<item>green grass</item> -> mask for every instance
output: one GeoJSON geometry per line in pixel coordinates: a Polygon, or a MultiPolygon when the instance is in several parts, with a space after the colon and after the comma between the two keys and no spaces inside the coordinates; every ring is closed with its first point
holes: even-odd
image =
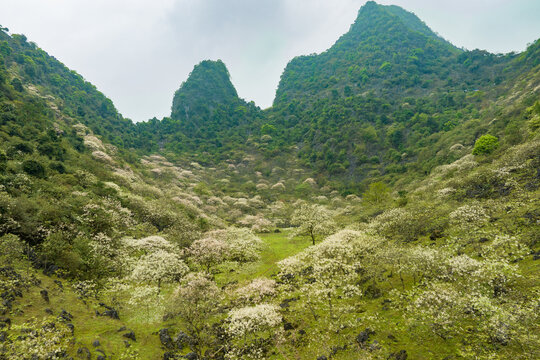
{"type": "Polygon", "coordinates": [[[224,284],[235,281],[244,282],[260,277],[268,277],[277,272],[278,268],[276,264],[281,260],[298,253],[310,246],[311,240],[306,236],[289,237],[290,230],[283,230],[278,233],[269,233],[257,234],[263,241],[264,245],[259,261],[241,266],[241,267],[233,272],[226,272],[216,275],[216,281],[220,284],[224,284]]]}
{"type": "MultiPolygon", "coordinates": [[[[47,317],[45,309],[50,309],[54,312],[51,317],[56,318],[63,309],[73,315],[72,323],[75,327],[74,335],[75,341],[70,347],[70,355],[75,356],[78,348],[87,347],[92,353],[94,359],[98,354],[95,349],[103,349],[109,358],[118,358],[126,348],[123,340],[128,340],[131,344],[131,348],[136,350],[140,355],[140,359],[162,359],[162,352],[160,348],[159,339],[155,334],[165,324],[158,322],[149,324],[138,321],[139,316],[138,311],[127,312],[120,309],[120,320],[111,319],[107,317],[96,316],[95,310],[104,311],[98,305],[99,301],[92,299],[80,299],[73,290],[69,281],[55,277],[49,277],[34,269],[30,269],[30,274],[34,276],[41,281],[40,285],[30,287],[14,305],[14,311],[7,315],[12,320],[13,326],[31,322],[35,319],[39,321],[47,317]],[[125,327],[135,332],[137,339],[136,343],[122,336],[126,331],[119,332],[120,327],[125,327]],[[46,303],[42,298],[39,292],[44,289],[49,293],[50,303],[46,303]],[[96,339],[102,344],[96,348],[91,345],[96,339]],[[63,289],[53,281],[60,280],[63,285],[63,289]]],[[[26,275],[28,270],[27,265],[15,267],[20,273],[26,275]]]]}
{"type": "MultiPolygon", "coordinates": [[[[12,319],[14,325],[30,322],[34,319],[40,320],[47,317],[45,309],[50,308],[56,318],[63,309],[73,315],[72,323],[75,327],[74,335],[76,340],[72,345],[69,352],[71,356],[76,356],[77,349],[84,347],[89,349],[95,358],[98,354],[95,349],[103,349],[109,358],[118,358],[125,349],[124,341],[128,339],[122,336],[126,331],[118,332],[123,327],[135,331],[137,342],[129,340],[131,347],[139,353],[140,359],[162,359],[163,350],[156,332],[165,327],[174,329],[177,325],[175,321],[162,322],[160,318],[145,322],[146,312],[143,308],[134,309],[118,308],[121,320],[116,320],[95,315],[95,310],[103,311],[98,304],[101,300],[79,298],[68,280],[43,275],[39,270],[29,269],[27,263],[21,264],[15,268],[21,273],[28,276],[33,275],[41,281],[40,285],[32,286],[24,293],[24,297],[17,300],[13,310],[19,309],[23,312],[14,312],[8,316],[12,319]],[[45,289],[49,292],[50,304],[45,303],[40,294],[41,289],[45,289]],[[98,348],[91,346],[95,340],[99,340],[101,344],[98,348]],[[56,284],[54,280],[60,280],[63,284],[63,290],[56,284]]],[[[259,261],[243,266],[233,272],[224,272],[216,275],[216,279],[219,284],[225,284],[233,281],[246,282],[258,277],[269,277],[278,271],[276,263],[285,258],[296,254],[311,245],[310,239],[306,237],[297,237],[289,238],[289,231],[285,230],[279,233],[258,234],[265,244],[259,261]]],[[[166,297],[173,291],[175,284],[169,284],[162,287],[162,294],[166,297]]]]}

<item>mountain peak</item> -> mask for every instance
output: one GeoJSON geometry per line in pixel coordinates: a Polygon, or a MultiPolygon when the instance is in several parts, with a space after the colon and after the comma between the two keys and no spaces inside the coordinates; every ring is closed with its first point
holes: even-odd
{"type": "Polygon", "coordinates": [[[438,77],[439,71],[443,64],[461,51],[440,37],[414,14],[396,6],[380,5],[373,1],[369,1],[359,9],[357,18],[350,28],[330,49],[318,55],[297,57],[288,64],[282,76],[276,95],[274,104],[284,103],[301,98],[312,100],[322,98],[349,96],[371,90],[379,93],[406,92],[411,95],[424,93],[443,85],[446,80],[438,77]],[[403,73],[416,80],[407,82],[403,78],[403,73]]]}
{"type": "Polygon", "coordinates": [[[396,27],[401,26],[403,30],[415,31],[434,39],[444,40],[430,29],[424,22],[413,13],[395,5],[381,5],[373,1],[369,1],[359,9],[357,18],[351,28],[351,32],[365,32],[366,26],[375,27],[377,31],[392,30],[396,30],[396,27]]]}
{"type": "Polygon", "coordinates": [[[204,60],[195,66],[187,79],[176,92],[173,101],[171,118],[182,118],[188,116],[190,112],[197,111],[199,107],[210,108],[216,107],[221,104],[225,105],[239,100],[237,92],[230,80],[230,75],[224,63],[220,60],[215,61],[209,60],[204,60]]]}

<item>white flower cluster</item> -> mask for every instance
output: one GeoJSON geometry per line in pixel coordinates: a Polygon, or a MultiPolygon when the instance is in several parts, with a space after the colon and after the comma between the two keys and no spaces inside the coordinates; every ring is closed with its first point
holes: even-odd
{"type": "Polygon", "coordinates": [[[337,265],[350,266],[354,266],[367,255],[378,249],[383,241],[381,238],[369,235],[359,231],[349,230],[343,230],[328,237],[320,243],[307,249],[296,255],[282,260],[277,264],[280,270],[281,276],[288,274],[299,274],[309,267],[317,266],[322,260],[327,259],[335,261],[337,265]]]}
{"type": "Polygon", "coordinates": [[[179,280],[183,276],[190,270],[178,254],[162,250],[158,250],[141,256],[136,262],[129,279],[140,282],[157,282],[159,283],[179,280]]]}
{"type": "Polygon", "coordinates": [[[170,242],[160,236],[151,236],[146,238],[136,239],[123,239],[125,254],[123,257],[124,264],[129,274],[126,279],[137,282],[155,282],[159,285],[163,282],[177,281],[187,273],[189,269],[180,256],[180,251],[170,242]]]}
{"type": "Polygon", "coordinates": [[[269,304],[261,304],[253,306],[230,310],[228,317],[228,321],[226,329],[229,334],[234,337],[242,337],[246,335],[268,330],[280,324],[282,319],[277,306],[269,304]]]}
{"type": "Polygon", "coordinates": [[[279,262],[280,275],[286,286],[298,289],[310,308],[316,307],[324,309],[329,318],[333,318],[338,311],[342,314],[350,313],[348,305],[338,300],[361,295],[361,290],[358,284],[358,271],[367,265],[366,260],[378,247],[381,243],[380,239],[357,231],[349,230],[343,230],[329,237],[317,245],[308,248],[302,252],[279,262]]]}
{"type": "Polygon", "coordinates": [[[441,198],[445,198],[450,196],[454,194],[456,191],[454,188],[450,187],[446,187],[441,189],[440,188],[437,192],[437,195],[441,198]]]}
{"type": "Polygon", "coordinates": [[[243,217],[243,218],[239,220],[239,224],[246,227],[250,227],[253,232],[260,233],[267,233],[271,231],[274,226],[271,221],[267,219],[261,213],[256,215],[247,215],[243,217]]]}
{"type": "Polygon", "coordinates": [[[495,236],[495,238],[491,244],[483,249],[483,256],[490,258],[502,258],[506,259],[510,261],[514,261],[519,260],[526,256],[530,251],[529,247],[521,242],[517,237],[504,234],[500,235],[500,234],[495,236]]]}
{"type": "Polygon", "coordinates": [[[68,348],[71,337],[71,332],[63,323],[57,323],[53,317],[49,319],[45,319],[39,323],[26,323],[18,325],[14,325],[12,329],[13,333],[20,333],[20,336],[14,336],[12,342],[5,344],[2,348],[2,355],[9,360],[32,359],[63,359],[68,348]]]}
{"type": "Polygon", "coordinates": [[[131,211],[121,205],[119,201],[110,198],[106,198],[99,203],[89,203],[83,207],[83,213],[81,217],[82,222],[90,226],[97,231],[106,230],[107,227],[120,228],[126,228],[132,226],[134,222],[131,211]]]}
{"type": "Polygon", "coordinates": [[[468,154],[450,164],[446,165],[442,165],[436,168],[432,172],[432,174],[441,176],[442,177],[446,177],[456,172],[462,172],[473,169],[478,166],[478,162],[474,161],[474,157],[472,154],[468,154]]]}
{"type": "Polygon", "coordinates": [[[260,250],[262,247],[262,241],[249,230],[241,228],[229,228],[222,230],[217,230],[209,232],[201,239],[197,240],[190,246],[189,253],[194,261],[206,267],[207,272],[213,266],[226,261],[248,262],[258,260],[260,250]]]}
{"type": "Polygon", "coordinates": [[[146,252],[159,250],[170,251],[174,250],[174,245],[161,236],[150,236],[145,238],[135,239],[127,238],[123,239],[124,244],[128,249],[132,249],[134,251],[141,251],[141,250],[146,252]]]}
{"type": "Polygon", "coordinates": [[[114,162],[112,158],[109,155],[102,151],[97,150],[92,152],[92,156],[97,160],[104,162],[108,164],[113,164],[114,162]]]}
{"type": "Polygon", "coordinates": [[[118,254],[118,250],[120,243],[114,240],[110,237],[102,233],[98,233],[97,235],[93,236],[89,244],[95,255],[102,256],[109,259],[113,259],[118,254]]]}
{"type": "Polygon", "coordinates": [[[271,279],[265,278],[256,278],[248,284],[236,290],[236,294],[241,301],[246,302],[258,303],[264,299],[273,296],[276,292],[276,281],[271,279]]]}
{"type": "Polygon", "coordinates": [[[481,262],[472,258],[467,255],[463,254],[463,255],[454,256],[446,259],[443,264],[444,269],[440,269],[439,276],[444,279],[454,281],[467,277],[471,276],[477,272],[482,266],[481,262]]]}
{"type": "Polygon", "coordinates": [[[482,206],[472,203],[474,204],[470,204],[464,205],[458,208],[451,213],[450,214],[450,219],[455,225],[466,228],[471,226],[478,227],[489,220],[489,216],[486,211],[482,206]]]}

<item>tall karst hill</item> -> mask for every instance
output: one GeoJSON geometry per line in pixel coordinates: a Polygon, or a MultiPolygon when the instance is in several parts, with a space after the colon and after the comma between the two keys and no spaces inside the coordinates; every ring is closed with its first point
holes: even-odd
{"type": "Polygon", "coordinates": [[[181,119],[188,123],[191,115],[198,117],[209,116],[214,110],[220,106],[226,106],[230,104],[234,104],[238,105],[242,103],[230,79],[230,75],[224,63],[220,60],[215,61],[205,60],[195,66],[187,79],[176,92],[173,101],[171,118],[176,119],[181,119]]]}
{"type": "Polygon", "coordinates": [[[457,48],[436,34],[415,15],[397,6],[383,6],[370,1],[359,10],[358,17],[348,32],[341,37],[330,49],[318,55],[301,56],[294,59],[288,64],[281,78],[274,103],[279,106],[295,100],[307,102],[327,97],[345,97],[370,91],[379,96],[392,97],[399,97],[424,95],[436,89],[473,88],[494,81],[501,81],[500,74],[485,69],[485,65],[494,65],[505,61],[507,57],[500,57],[484,52],[466,52],[457,48]]]}
{"type": "Polygon", "coordinates": [[[218,160],[226,153],[243,147],[252,130],[252,122],[261,115],[261,111],[253,102],[249,103],[240,98],[230,79],[230,75],[224,63],[220,60],[215,61],[205,60],[195,66],[188,78],[175,93],[172,106],[171,116],[161,120],[153,119],[148,122],[137,124],[142,136],[153,139],[152,150],[158,150],[163,149],[177,153],[190,153],[190,155],[200,155],[210,161],[210,157],[218,160]]]}
{"type": "Polygon", "coordinates": [[[28,97],[37,94],[53,102],[55,110],[64,119],[71,119],[75,122],[79,121],[105,140],[123,149],[137,147],[136,129],[131,121],[122,117],[114,106],[112,101],[104,95],[75,71],[68,69],[65,65],[30,41],[23,35],[9,35],[6,28],[1,28],[0,33],[0,65],[6,73],[1,80],[0,84],[6,82],[0,92],[0,100],[4,99],[20,109],[23,105],[16,100],[28,103],[28,97]]]}
{"type": "Polygon", "coordinates": [[[21,35],[0,34],[0,48],[10,83],[5,85],[4,97],[18,97],[16,88],[33,89],[57,99],[55,105],[62,116],[72,118],[88,127],[105,142],[112,143],[135,160],[139,156],[158,152],[176,161],[195,161],[205,166],[228,165],[228,160],[237,163],[253,155],[255,167],[265,175],[275,166],[290,169],[289,163],[296,163],[295,168],[309,169],[322,187],[329,182],[344,193],[361,193],[370,182],[382,181],[392,184],[410,177],[422,177],[435,166],[453,161],[460,155],[441,148],[449,139],[466,147],[472,145],[476,137],[490,131],[499,137],[510,131],[504,125],[494,128],[493,111],[486,111],[499,97],[510,95],[518,78],[525,79],[537,70],[539,60],[538,41],[522,54],[498,55],[479,50],[467,51],[457,48],[436,34],[415,15],[396,6],[383,6],[370,1],[361,8],[353,25],[330,49],[318,55],[303,56],[293,59],[284,70],[272,109],[262,111],[253,103],[239,98],[224,62],[206,60],[197,65],[175,94],[170,117],[134,124],[120,115],[109,100],[93,86],[21,35]]]}
{"type": "MultiPolygon", "coordinates": [[[[465,146],[473,145],[475,138],[459,137],[465,134],[481,135],[494,126],[486,111],[499,96],[510,96],[516,79],[537,71],[537,44],[533,44],[526,53],[501,55],[479,50],[467,51],[457,48],[433,32],[415,15],[396,6],[383,6],[370,1],[361,8],[353,25],[331,48],[321,54],[297,57],[288,64],[282,75],[273,106],[267,113],[268,122],[277,130],[274,139],[287,143],[297,144],[299,158],[323,178],[332,180],[345,192],[362,190],[368,182],[379,181],[392,183],[427,173],[435,166],[453,161],[461,155],[442,151],[434,145],[450,137],[465,146]]],[[[505,127],[492,130],[503,136],[505,127]]]]}

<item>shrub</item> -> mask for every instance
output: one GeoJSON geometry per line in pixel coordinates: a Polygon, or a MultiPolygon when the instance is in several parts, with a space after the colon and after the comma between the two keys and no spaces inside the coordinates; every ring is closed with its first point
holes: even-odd
{"type": "Polygon", "coordinates": [[[7,234],[0,237],[0,259],[6,264],[11,264],[12,261],[22,258],[24,251],[24,243],[20,240],[18,236],[11,234],[7,234]]]}
{"type": "Polygon", "coordinates": [[[473,155],[484,155],[492,153],[499,146],[499,142],[497,137],[487,134],[482,136],[476,140],[475,145],[473,149],[473,155]]]}
{"type": "Polygon", "coordinates": [[[419,236],[427,234],[436,224],[432,223],[432,216],[429,215],[433,210],[428,209],[394,208],[386,211],[380,215],[372,222],[371,226],[375,232],[388,238],[397,239],[407,242],[417,240],[419,236]]]}
{"type": "Polygon", "coordinates": [[[25,160],[22,165],[23,171],[29,175],[39,178],[45,178],[46,173],[45,168],[40,162],[33,160],[25,160]]]}
{"type": "Polygon", "coordinates": [[[63,163],[61,162],[56,161],[49,164],[49,168],[53,170],[59,172],[57,173],[64,174],[66,171],[66,169],[63,163]]]}
{"type": "Polygon", "coordinates": [[[363,193],[363,200],[371,204],[378,204],[382,203],[386,201],[390,198],[390,188],[386,184],[379,182],[374,183],[370,184],[368,189],[363,193]]]}

